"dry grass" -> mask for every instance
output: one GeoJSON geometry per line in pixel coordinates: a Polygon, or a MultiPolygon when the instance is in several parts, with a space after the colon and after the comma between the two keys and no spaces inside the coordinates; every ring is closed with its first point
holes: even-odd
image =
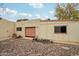
{"type": "Polygon", "coordinates": [[[3,56],[18,56],[16,55],[21,56],[68,56],[79,55],[79,46],[77,45],[61,44],[57,43],[45,44],[47,43],[44,44],[40,42],[35,42],[34,40],[34,42],[30,40],[20,39],[12,39],[14,40],[10,39],[9,40],[1,41],[0,44],[0,55],[3,56]]]}

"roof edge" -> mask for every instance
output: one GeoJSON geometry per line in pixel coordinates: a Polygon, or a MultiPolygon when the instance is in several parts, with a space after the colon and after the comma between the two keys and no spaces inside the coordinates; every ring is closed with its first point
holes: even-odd
{"type": "Polygon", "coordinates": [[[39,20],[42,22],[61,22],[70,21],[68,22],[72,21],[76,21],[75,22],[79,21],[79,20],[39,20]]]}

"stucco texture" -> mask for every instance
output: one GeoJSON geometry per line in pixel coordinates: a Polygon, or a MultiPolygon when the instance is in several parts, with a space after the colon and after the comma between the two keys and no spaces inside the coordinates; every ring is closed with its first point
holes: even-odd
{"type": "Polygon", "coordinates": [[[11,38],[13,33],[15,33],[15,23],[7,20],[2,19],[1,21],[0,19],[0,41],[3,40],[11,38]]]}
{"type": "Polygon", "coordinates": [[[22,31],[16,31],[17,35],[20,35],[24,37],[22,38],[28,38],[26,37],[25,36],[25,27],[36,27],[36,37],[40,38],[41,39],[48,39],[52,41],[61,42],[67,43],[65,42],[69,43],[74,42],[79,42],[79,26],[78,28],[79,24],[79,21],[44,21],[46,22],[38,20],[37,21],[31,20],[33,21],[26,21],[16,22],[16,27],[22,27],[22,31]],[[54,26],[67,26],[67,33],[54,33],[54,26]]]}

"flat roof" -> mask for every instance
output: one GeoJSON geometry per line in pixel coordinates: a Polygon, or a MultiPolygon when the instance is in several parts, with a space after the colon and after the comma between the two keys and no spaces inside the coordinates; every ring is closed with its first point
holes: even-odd
{"type": "Polygon", "coordinates": [[[39,20],[42,22],[63,22],[67,21],[72,22],[70,21],[78,22],[79,20],[39,20]]]}

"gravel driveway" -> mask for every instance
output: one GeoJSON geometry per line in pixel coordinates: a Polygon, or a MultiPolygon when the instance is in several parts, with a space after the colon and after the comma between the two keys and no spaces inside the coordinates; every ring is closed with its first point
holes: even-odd
{"type": "Polygon", "coordinates": [[[35,42],[30,41],[32,40],[22,39],[12,39],[14,40],[10,39],[9,40],[1,41],[0,44],[0,55],[3,56],[75,56],[79,55],[79,46],[77,45],[73,45],[65,44],[53,43],[45,44],[38,42],[33,41],[35,42]]]}

